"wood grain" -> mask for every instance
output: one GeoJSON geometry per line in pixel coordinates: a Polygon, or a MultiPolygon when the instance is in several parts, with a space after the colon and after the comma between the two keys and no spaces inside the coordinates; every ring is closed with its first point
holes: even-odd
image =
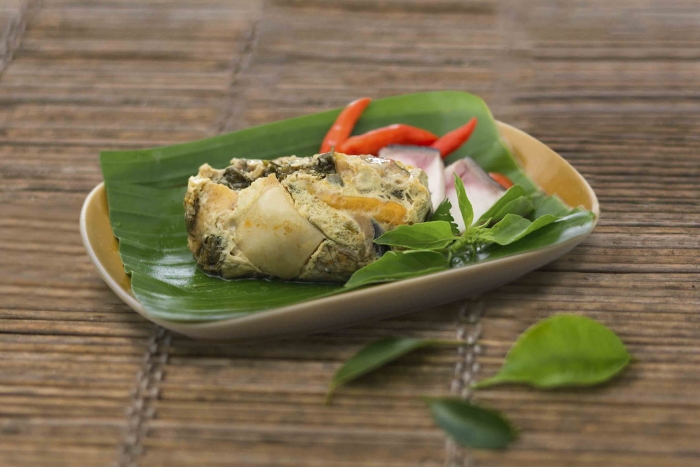
{"type": "Polygon", "coordinates": [[[700,200],[700,139],[700,10],[694,1],[512,0],[235,0],[100,0],[8,0],[0,5],[0,201],[0,461],[1,466],[179,466],[183,465],[302,466],[693,466],[700,462],[700,375],[700,200]],[[184,141],[338,106],[363,94],[375,97],[432,89],[475,91],[487,100],[497,118],[523,128],[560,152],[591,181],[601,202],[602,218],[594,234],[571,254],[482,298],[482,315],[470,321],[457,304],[300,339],[244,345],[200,343],[161,331],[129,310],[103,285],[82,249],[77,222],[82,199],[101,178],[97,156],[100,149],[145,147],[184,141]],[[418,395],[469,395],[463,380],[493,375],[516,336],[537,320],[556,313],[586,314],[614,328],[636,359],[631,368],[613,382],[595,390],[537,392],[526,388],[504,387],[475,393],[475,399],[506,412],[523,431],[519,440],[505,452],[458,451],[432,423],[418,395]],[[321,405],[327,382],[339,364],[365,343],[390,335],[479,340],[458,353],[453,349],[418,352],[340,391],[331,407],[321,405]]]}

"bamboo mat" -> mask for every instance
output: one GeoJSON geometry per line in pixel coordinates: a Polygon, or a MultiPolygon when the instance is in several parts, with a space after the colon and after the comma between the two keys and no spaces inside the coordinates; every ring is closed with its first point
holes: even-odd
{"type": "Polygon", "coordinates": [[[0,1],[0,342],[0,466],[405,466],[700,466],[700,77],[700,5],[690,0],[510,0],[288,0],[105,0],[0,1]],[[337,106],[364,94],[375,97],[433,89],[456,89],[478,93],[489,102],[497,118],[520,127],[552,146],[584,174],[599,194],[603,215],[593,236],[569,255],[480,299],[300,339],[245,346],[196,342],[158,329],[129,310],[101,282],[79,243],[78,214],[85,195],[101,178],[97,155],[100,149],[135,148],[180,142],[337,106]],[[468,394],[465,383],[493,374],[516,336],[539,319],[560,312],[582,313],[609,325],[621,336],[637,360],[617,381],[595,390],[538,392],[513,386],[478,392],[477,400],[504,411],[523,430],[520,439],[504,453],[455,449],[432,423],[418,395],[468,394]],[[327,382],[338,365],[362,345],[386,335],[461,338],[475,345],[417,353],[341,391],[331,408],[321,405],[327,382]]]}

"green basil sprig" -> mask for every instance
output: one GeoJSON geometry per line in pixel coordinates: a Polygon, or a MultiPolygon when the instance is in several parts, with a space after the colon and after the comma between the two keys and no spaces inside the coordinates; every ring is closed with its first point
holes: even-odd
{"type": "Polygon", "coordinates": [[[478,251],[491,244],[502,246],[511,244],[560,219],[559,214],[565,214],[566,207],[555,198],[537,195],[527,195],[525,189],[518,185],[512,187],[483,215],[474,223],[472,207],[461,179],[455,174],[455,186],[458,197],[460,212],[467,227],[464,233],[460,234],[450,213],[451,205],[447,199],[440,204],[428,222],[411,225],[404,225],[383,234],[374,241],[378,244],[400,250],[387,253],[378,260],[355,272],[344,287],[351,288],[382,282],[387,282],[421,275],[471,263],[478,259],[478,251]],[[531,221],[525,217],[534,211],[546,213],[531,221]]]}

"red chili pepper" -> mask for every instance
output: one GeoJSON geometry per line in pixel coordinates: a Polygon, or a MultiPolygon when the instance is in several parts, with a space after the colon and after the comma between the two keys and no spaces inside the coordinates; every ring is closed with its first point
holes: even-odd
{"type": "Polygon", "coordinates": [[[472,118],[469,122],[462,126],[445,134],[430,146],[439,150],[441,154],[442,158],[446,158],[448,155],[456,150],[469,139],[475,129],[477,124],[477,118],[472,118]]]}
{"type": "Polygon", "coordinates": [[[508,177],[500,173],[490,172],[489,175],[492,179],[500,185],[506,190],[513,186],[514,184],[508,177]]]}
{"type": "Polygon", "coordinates": [[[367,154],[376,155],[381,148],[393,144],[398,144],[428,146],[437,141],[438,137],[434,134],[426,130],[408,125],[402,124],[395,124],[373,130],[361,135],[351,137],[337,148],[337,151],[343,153],[350,155],[360,155],[367,154]]]}
{"type": "Polygon", "coordinates": [[[357,121],[365,109],[371,101],[371,98],[362,98],[352,102],[345,107],[338,116],[330,129],[327,133],[323,141],[320,149],[320,153],[325,153],[330,151],[332,147],[338,146],[346,141],[352,132],[357,121]]]}

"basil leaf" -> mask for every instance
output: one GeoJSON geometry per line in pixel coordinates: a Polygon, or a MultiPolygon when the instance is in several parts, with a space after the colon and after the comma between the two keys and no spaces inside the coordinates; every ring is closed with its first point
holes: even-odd
{"type": "Polygon", "coordinates": [[[536,219],[542,216],[549,214],[561,217],[570,214],[572,210],[561,201],[556,195],[548,196],[543,193],[539,192],[530,195],[530,199],[533,204],[533,209],[532,218],[536,219]]]}
{"type": "Polygon", "coordinates": [[[449,264],[443,255],[434,251],[426,250],[412,250],[414,251],[399,252],[389,251],[376,261],[356,271],[345,285],[345,288],[352,288],[374,283],[387,282],[412,277],[443,270],[448,268],[449,264]]]}
{"type": "Polygon", "coordinates": [[[459,208],[463,218],[465,227],[467,230],[472,225],[473,221],[473,208],[468,198],[463,182],[459,176],[455,172],[454,176],[455,188],[458,199],[459,208]]]}
{"type": "Polygon", "coordinates": [[[558,315],[539,322],[528,329],[518,338],[507,354],[503,366],[497,375],[477,383],[476,387],[481,388],[504,383],[523,383],[542,388],[551,388],[563,386],[581,386],[594,385],[608,380],[621,371],[630,361],[630,356],[620,338],[612,330],[589,318],[572,315],[558,315]]]}
{"type": "Polygon", "coordinates": [[[503,215],[497,218],[497,214],[504,210],[505,207],[511,202],[527,195],[526,190],[520,185],[514,185],[507,190],[493,205],[477,220],[476,224],[482,224],[486,219],[490,218],[494,221],[497,221],[511,211],[504,212],[503,215]]]}
{"type": "Polygon", "coordinates": [[[335,389],[344,384],[373,371],[417,349],[430,345],[434,341],[423,339],[401,338],[388,337],[370,344],[363,348],[346,362],[335,372],[326,395],[326,403],[329,403],[335,389]]]}
{"type": "Polygon", "coordinates": [[[422,249],[435,250],[444,248],[453,242],[456,238],[453,233],[449,222],[443,221],[432,221],[423,223],[411,225],[402,225],[393,230],[384,233],[378,238],[373,241],[377,244],[382,245],[401,247],[412,249],[422,249]]]}
{"type": "Polygon", "coordinates": [[[533,222],[520,216],[513,214],[507,214],[504,218],[485,233],[482,239],[502,245],[507,245],[516,241],[541,228],[559,219],[556,215],[544,215],[533,222]]]}
{"type": "Polygon", "coordinates": [[[463,446],[480,449],[503,449],[516,438],[517,432],[505,418],[495,411],[477,406],[465,401],[451,398],[427,398],[426,402],[437,425],[450,435],[456,442],[463,446]]]}
{"type": "Polygon", "coordinates": [[[453,235],[459,235],[459,231],[458,227],[453,218],[450,212],[452,207],[451,203],[448,199],[444,199],[440,204],[432,215],[430,219],[432,221],[445,221],[449,223],[451,227],[453,235]]]}

